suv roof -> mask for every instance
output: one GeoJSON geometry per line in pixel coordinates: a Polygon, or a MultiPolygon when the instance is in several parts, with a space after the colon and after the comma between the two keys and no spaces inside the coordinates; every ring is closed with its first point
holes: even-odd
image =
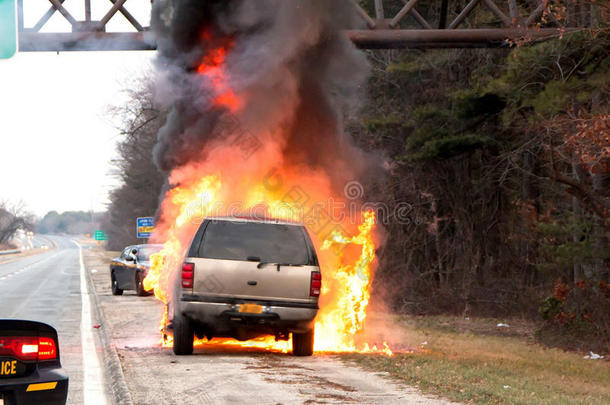
{"type": "Polygon", "coordinates": [[[262,217],[254,215],[252,216],[245,215],[243,216],[217,216],[207,217],[206,220],[218,220],[222,221],[243,222],[269,223],[274,224],[290,225],[299,226],[304,226],[304,224],[300,222],[281,219],[272,218],[266,217],[262,217]]]}

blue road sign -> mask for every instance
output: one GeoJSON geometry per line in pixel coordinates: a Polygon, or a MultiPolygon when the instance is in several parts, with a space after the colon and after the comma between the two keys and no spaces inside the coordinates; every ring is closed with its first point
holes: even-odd
{"type": "Polygon", "coordinates": [[[154,217],[138,217],[137,220],[137,238],[150,238],[154,230],[154,217]]]}

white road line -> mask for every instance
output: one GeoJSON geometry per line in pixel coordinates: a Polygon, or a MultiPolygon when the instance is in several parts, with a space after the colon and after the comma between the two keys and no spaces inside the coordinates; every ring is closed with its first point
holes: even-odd
{"type": "MultiPolygon", "coordinates": [[[[28,295],[25,299],[21,300],[17,308],[12,313],[11,317],[21,317],[23,313],[22,310],[27,307],[32,300],[40,296],[39,293],[44,287],[49,279],[53,277],[53,272],[47,272],[47,274],[43,275],[38,280],[39,283],[35,289],[30,290],[28,295]]],[[[28,268],[39,264],[57,256],[63,252],[62,250],[54,255],[38,261],[29,265],[28,264],[28,268]]],[[[16,273],[6,274],[6,278],[10,278],[16,273]]]]}
{"type": "Polygon", "coordinates": [[[80,269],[80,278],[82,305],[81,320],[81,339],[83,366],[83,402],[85,405],[96,404],[108,404],[109,402],[106,397],[103,380],[103,373],[97,353],[94,339],[92,331],[93,327],[91,317],[91,310],[90,297],[83,258],[82,247],[76,241],[72,241],[79,247],[80,269]]]}
{"type": "Polygon", "coordinates": [[[5,274],[5,276],[1,278],[0,279],[1,280],[5,279],[7,277],[11,277],[14,275],[19,274],[32,268],[36,266],[41,263],[45,262],[55,257],[61,253],[62,252],[58,252],[51,256],[46,257],[29,264],[18,270],[5,274]]]}

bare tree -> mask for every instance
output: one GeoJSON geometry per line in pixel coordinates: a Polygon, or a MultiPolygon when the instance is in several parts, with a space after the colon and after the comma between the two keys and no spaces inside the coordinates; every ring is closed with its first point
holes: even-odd
{"type": "Polygon", "coordinates": [[[0,244],[7,244],[19,229],[28,230],[33,228],[33,216],[26,210],[25,205],[21,202],[14,204],[4,201],[0,201],[0,244]]]}
{"type": "Polygon", "coordinates": [[[110,193],[108,209],[100,224],[108,236],[108,248],[118,250],[128,244],[137,243],[136,232],[136,217],[155,215],[161,190],[166,176],[158,170],[153,161],[152,152],[160,125],[164,122],[164,116],[154,102],[154,88],[152,79],[146,76],[140,79],[128,92],[128,101],[123,105],[109,109],[109,115],[120,122],[117,129],[120,137],[117,149],[117,157],[111,161],[113,175],[120,179],[121,185],[110,193]]]}

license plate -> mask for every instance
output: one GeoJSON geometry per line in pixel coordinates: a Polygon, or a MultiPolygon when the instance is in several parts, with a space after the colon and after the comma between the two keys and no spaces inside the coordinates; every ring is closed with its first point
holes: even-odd
{"type": "Polygon", "coordinates": [[[248,313],[261,314],[263,309],[261,305],[250,303],[244,303],[246,304],[241,304],[240,307],[239,312],[242,313],[248,313]]]}

